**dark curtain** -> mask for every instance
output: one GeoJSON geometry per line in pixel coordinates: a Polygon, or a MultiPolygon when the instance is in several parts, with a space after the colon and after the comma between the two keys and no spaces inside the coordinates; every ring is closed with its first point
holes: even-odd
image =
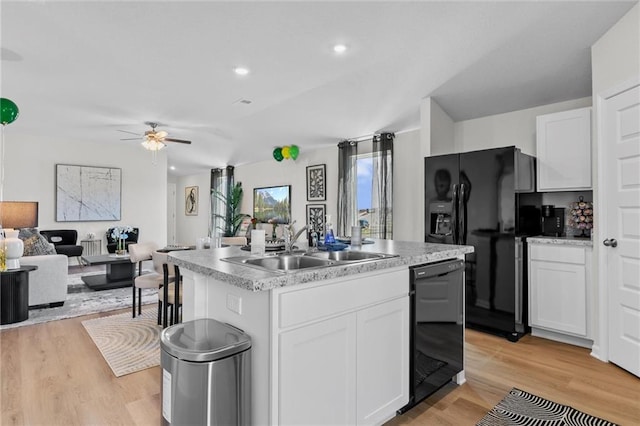
{"type": "Polygon", "coordinates": [[[356,164],[357,150],[357,143],[352,141],[343,141],[338,144],[339,153],[338,154],[338,214],[335,233],[340,236],[351,235],[351,226],[358,224],[357,211],[356,188],[357,182],[356,164]]]}
{"type": "Polygon", "coordinates": [[[393,141],[396,136],[392,133],[383,133],[373,137],[373,184],[372,205],[375,209],[371,215],[372,224],[370,232],[370,236],[374,238],[388,239],[392,239],[393,235],[393,217],[392,213],[393,195],[393,141]]]}
{"type": "Polygon", "coordinates": [[[223,169],[219,168],[211,170],[210,204],[211,202],[210,210],[209,237],[215,237],[220,230],[226,233],[225,225],[231,222],[230,218],[233,213],[227,206],[223,200],[228,198],[234,185],[234,166],[228,166],[223,169]],[[228,220],[222,220],[223,216],[228,220]],[[217,192],[221,197],[215,195],[217,192]]]}

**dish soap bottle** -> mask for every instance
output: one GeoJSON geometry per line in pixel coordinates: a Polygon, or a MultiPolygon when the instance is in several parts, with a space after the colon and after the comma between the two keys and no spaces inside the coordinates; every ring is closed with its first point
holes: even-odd
{"type": "Polygon", "coordinates": [[[324,243],[325,245],[334,244],[335,242],[331,221],[331,215],[326,215],[326,225],[325,223],[326,230],[324,239],[324,243]]]}

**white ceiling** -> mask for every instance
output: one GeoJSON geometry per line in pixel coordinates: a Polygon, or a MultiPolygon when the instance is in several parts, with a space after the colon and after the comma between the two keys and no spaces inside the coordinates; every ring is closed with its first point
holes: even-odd
{"type": "Polygon", "coordinates": [[[274,147],[295,144],[305,151],[380,131],[400,131],[418,128],[420,99],[431,95],[455,121],[485,116],[591,95],[590,47],[638,1],[472,2],[366,1],[344,2],[282,2],[72,1],[1,1],[1,96],[15,101],[20,109],[20,117],[12,125],[12,138],[56,134],[59,139],[113,144],[114,148],[137,141],[119,141],[127,135],[116,130],[144,133],[146,121],[159,121],[171,137],[193,140],[193,145],[168,144],[169,163],[176,166],[176,174],[194,174],[217,167],[270,159],[274,147]],[[252,70],[246,78],[235,75],[232,69],[240,64],[252,70]],[[340,41],[350,49],[338,57],[331,48],[340,41]],[[253,101],[248,105],[237,103],[241,98],[253,101]]]}

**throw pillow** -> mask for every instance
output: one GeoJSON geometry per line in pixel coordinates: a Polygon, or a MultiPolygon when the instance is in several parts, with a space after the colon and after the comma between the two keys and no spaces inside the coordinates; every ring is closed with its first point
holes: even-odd
{"type": "Polygon", "coordinates": [[[23,240],[24,246],[23,256],[47,255],[56,254],[55,248],[49,243],[45,237],[40,234],[35,228],[24,228],[20,230],[18,237],[23,240]]]}

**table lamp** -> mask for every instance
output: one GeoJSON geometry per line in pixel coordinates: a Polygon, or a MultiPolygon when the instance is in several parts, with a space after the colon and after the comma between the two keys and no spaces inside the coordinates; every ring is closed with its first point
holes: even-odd
{"type": "Polygon", "coordinates": [[[16,269],[20,268],[19,259],[23,256],[24,243],[18,238],[19,228],[38,227],[38,202],[0,201],[0,227],[4,232],[4,240],[3,244],[6,266],[7,269],[16,269]]]}

